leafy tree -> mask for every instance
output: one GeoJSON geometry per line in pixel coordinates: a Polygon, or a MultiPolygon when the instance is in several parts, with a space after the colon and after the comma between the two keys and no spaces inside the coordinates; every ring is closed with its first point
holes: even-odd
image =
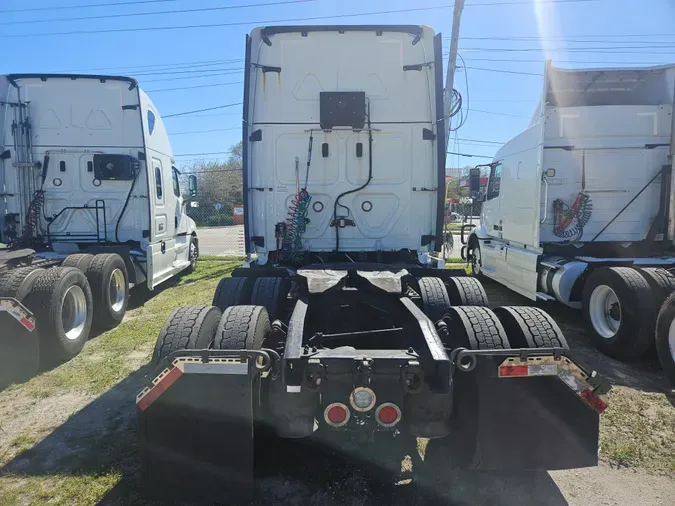
{"type": "Polygon", "coordinates": [[[242,142],[230,147],[230,155],[226,161],[211,161],[199,160],[181,168],[182,174],[185,181],[181,186],[187,191],[187,176],[192,173],[198,177],[198,194],[195,200],[199,203],[199,207],[188,207],[188,214],[194,219],[198,226],[219,226],[232,224],[233,206],[243,205],[242,156],[242,142]],[[217,204],[220,204],[220,210],[216,209],[217,204]]]}

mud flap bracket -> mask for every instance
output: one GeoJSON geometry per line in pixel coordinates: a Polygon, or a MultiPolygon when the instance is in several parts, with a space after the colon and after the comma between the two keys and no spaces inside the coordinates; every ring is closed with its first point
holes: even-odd
{"type": "Polygon", "coordinates": [[[171,363],[152,380],[152,384],[137,395],[137,403],[140,419],[144,480],[151,493],[165,495],[169,490],[173,498],[177,492],[184,498],[197,497],[218,500],[250,497],[253,492],[254,421],[260,390],[260,378],[270,373],[274,360],[268,351],[243,351],[191,350],[176,352],[167,359],[171,363]]]}

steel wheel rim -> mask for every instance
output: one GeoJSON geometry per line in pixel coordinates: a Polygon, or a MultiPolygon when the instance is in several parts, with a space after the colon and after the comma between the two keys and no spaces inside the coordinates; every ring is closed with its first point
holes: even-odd
{"type": "Polygon", "coordinates": [[[109,295],[112,309],[114,312],[118,312],[122,309],[126,295],[125,280],[123,272],[119,269],[114,269],[110,276],[109,285],[109,295]]]}
{"type": "Polygon", "coordinates": [[[671,323],[669,327],[668,338],[668,345],[671,357],[674,363],[675,361],[675,318],[671,323]]]}
{"type": "Polygon", "coordinates": [[[85,294],[82,288],[77,285],[72,285],[66,292],[64,296],[61,312],[61,322],[67,339],[73,341],[78,339],[82,334],[86,325],[87,315],[87,302],[85,294]]]}
{"type": "Polygon", "coordinates": [[[591,294],[589,304],[589,313],[591,322],[596,332],[602,337],[606,339],[610,339],[614,337],[620,328],[621,320],[621,306],[618,298],[615,292],[608,285],[600,285],[595,288],[591,294]]]}

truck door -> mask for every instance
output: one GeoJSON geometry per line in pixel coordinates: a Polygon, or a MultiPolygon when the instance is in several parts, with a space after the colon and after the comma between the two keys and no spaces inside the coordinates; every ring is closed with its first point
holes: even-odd
{"type": "Polygon", "coordinates": [[[167,207],[167,188],[164,181],[163,166],[162,161],[158,158],[153,157],[151,163],[152,167],[151,182],[151,187],[153,215],[152,234],[150,248],[152,252],[152,271],[147,274],[152,277],[152,286],[156,285],[171,275],[171,267],[173,263],[173,251],[168,243],[173,233],[173,212],[170,217],[167,207]]]}
{"type": "Polygon", "coordinates": [[[491,167],[486,196],[486,200],[483,205],[483,210],[482,217],[487,233],[496,239],[495,241],[486,241],[481,244],[481,250],[483,257],[483,268],[486,273],[501,276],[505,275],[506,271],[507,244],[501,241],[502,236],[501,198],[500,194],[502,175],[502,164],[499,163],[491,167]]]}
{"type": "Polygon", "coordinates": [[[501,232],[502,228],[500,191],[502,170],[502,164],[492,165],[486,195],[486,200],[483,205],[483,219],[487,233],[496,238],[501,238],[501,232]]]}
{"type": "Polygon", "coordinates": [[[181,192],[179,180],[179,171],[174,167],[171,168],[172,182],[172,186],[174,203],[173,207],[175,211],[174,221],[175,231],[175,263],[177,264],[188,260],[188,251],[190,238],[188,234],[188,219],[184,205],[184,201],[181,192]]]}

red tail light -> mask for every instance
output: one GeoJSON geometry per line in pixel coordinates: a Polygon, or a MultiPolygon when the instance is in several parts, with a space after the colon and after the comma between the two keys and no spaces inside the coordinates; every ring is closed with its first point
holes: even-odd
{"type": "Polygon", "coordinates": [[[350,412],[348,408],[345,404],[339,403],[332,403],[325,408],[324,413],[324,418],[327,424],[334,427],[341,427],[348,423],[350,416],[350,412]]]}
{"type": "Polygon", "coordinates": [[[392,427],[400,421],[401,417],[401,412],[399,407],[392,403],[383,403],[377,408],[376,413],[376,417],[377,421],[381,426],[388,427],[392,427]]]}

